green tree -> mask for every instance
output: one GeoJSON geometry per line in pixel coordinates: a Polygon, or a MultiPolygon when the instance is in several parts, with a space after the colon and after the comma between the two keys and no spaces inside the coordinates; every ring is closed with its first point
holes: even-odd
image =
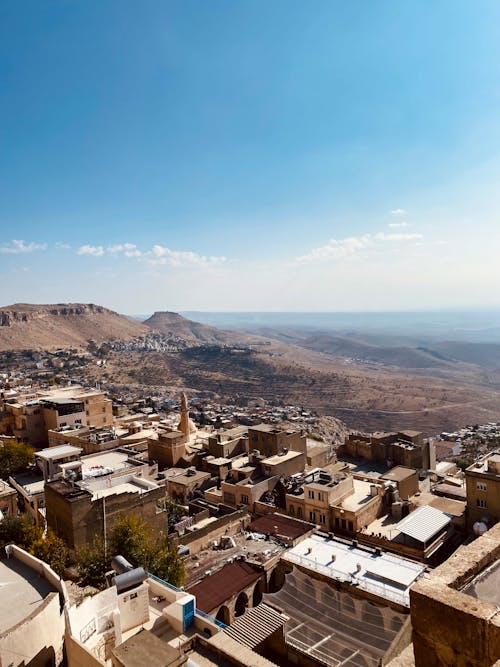
{"type": "Polygon", "coordinates": [[[0,478],[5,478],[14,473],[23,470],[34,462],[34,449],[23,443],[18,442],[15,440],[4,440],[0,442],[0,478]]]}
{"type": "Polygon", "coordinates": [[[110,545],[111,552],[115,555],[121,554],[136,567],[143,567],[149,572],[163,579],[176,586],[180,586],[184,579],[185,573],[182,559],[178,554],[177,549],[170,546],[165,535],[161,533],[153,539],[151,527],[140,517],[135,515],[129,515],[120,517],[111,534],[110,545]]]}
{"type": "Polygon", "coordinates": [[[160,533],[157,537],[153,537],[152,528],[138,515],[122,515],[112,529],[106,551],[102,538],[96,539],[93,544],[78,551],[76,558],[80,584],[93,586],[101,589],[105,587],[105,574],[110,568],[110,562],[112,557],[120,555],[127,559],[134,567],[143,567],[146,571],[159,577],[176,586],[180,586],[184,579],[185,573],[182,559],[178,554],[177,549],[169,546],[165,535],[160,533]]]}
{"type": "Polygon", "coordinates": [[[78,572],[78,583],[84,586],[92,586],[99,589],[106,588],[105,574],[110,568],[110,562],[107,556],[102,538],[96,538],[93,543],[83,548],[79,549],[76,555],[76,564],[78,572]]]}
{"type": "Polygon", "coordinates": [[[42,538],[42,529],[36,526],[25,516],[21,517],[8,515],[0,523],[0,541],[1,557],[5,555],[4,549],[5,545],[14,544],[28,551],[34,542],[42,538]]]}
{"type": "Polygon", "coordinates": [[[41,536],[32,542],[28,549],[32,555],[47,563],[59,576],[63,577],[65,573],[66,568],[72,564],[73,560],[72,554],[63,540],[55,535],[52,531],[48,531],[46,537],[41,536]]]}

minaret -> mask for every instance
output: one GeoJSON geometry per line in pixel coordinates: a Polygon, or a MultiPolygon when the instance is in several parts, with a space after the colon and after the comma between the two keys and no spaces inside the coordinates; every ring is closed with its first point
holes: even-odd
{"type": "Polygon", "coordinates": [[[181,396],[180,417],[180,421],[177,429],[183,433],[187,442],[190,437],[190,428],[189,411],[188,407],[187,398],[184,392],[182,392],[181,396]]]}

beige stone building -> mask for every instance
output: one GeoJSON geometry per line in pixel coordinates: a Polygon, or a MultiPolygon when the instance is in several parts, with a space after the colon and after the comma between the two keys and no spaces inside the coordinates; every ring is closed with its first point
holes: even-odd
{"type": "Polygon", "coordinates": [[[15,489],[5,481],[0,480],[0,512],[3,517],[8,516],[17,516],[17,494],[15,489]]]}
{"type": "Polygon", "coordinates": [[[48,431],[65,427],[93,426],[98,427],[109,426],[113,424],[112,402],[103,392],[96,390],[87,390],[79,385],[51,390],[37,390],[29,392],[18,392],[14,391],[4,392],[0,399],[0,407],[9,417],[9,426],[12,433],[20,440],[36,447],[48,446],[48,431]]]}
{"type": "Polygon", "coordinates": [[[69,546],[77,549],[92,543],[96,536],[108,536],[119,517],[125,514],[138,514],[156,531],[167,530],[166,515],[160,504],[165,496],[165,487],[132,474],[127,476],[103,477],[79,485],[62,479],[45,484],[45,501],[47,525],[55,534],[64,539],[69,546]]]}
{"type": "Polygon", "coordinates": [[[399,432],[383,433],[375,433],[368,435],[354,433],[349,435],[342,446],[338,450],[338,457],[347,456],[378,462],[389,467],[399,466],[425,470],[434,470],[436,465],[435,450],[433,443],[428,440],[424,440],[422,433],[415,431],[408,430],[399,432]]]}
{"type": "Polygon", "coordinates": [[[181,431],[175,430],[171,431],[160,429],[157,434],[157,438],[148,438],[148,454],[149,460],[157,463],[160,470],[162,470],[177,466],[182,463],[186,464],[186,437],[181,431]]]}
{"type": "Polygon", "coordinates": [[[249,447],[250,451],[257,450],[265,457],[273,456],[286,449],[306,454],[306,436],[297,430],[285,428],[269,424],[260,424],[260,425],[249,427],[248,432],[249,447]]]}
{"type": "Polygon", "coordinates": [[[468,526],[471,530],[476,522],[484,523],[486,527],[490,527],[497,523],[500,517],[500,452],[491,452],[465,470],[467,501],[468,526]]]}

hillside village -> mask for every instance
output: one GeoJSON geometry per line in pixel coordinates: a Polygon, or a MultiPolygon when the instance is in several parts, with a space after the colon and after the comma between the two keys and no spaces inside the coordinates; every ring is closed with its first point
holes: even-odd
{"type": "MultiPolygon", "coordinates": [[[[239,405],[194,392],[126,390],[123,386],[85,386],[85,366],[106,364],[102,345],[90,340],[87,349],[3,352],[0,403],[1,448],[18,441],[34,448],[34,463],[10,473],[0,483],[0,511],[3,522],[20,515],[77,554],[99,540],[113,544],[113,532],[124,516],[138,517],[156,534],[162,534],[182,562],[183,580],[174,584],[110,552],[106,588],[99,592],[80,586],[73,567],[58,573],[19,546],[7,546],[7,560],[0,560],[0,575],[16,582],[21,592],[14,626],[9,615],[0,614],[0,655],[7,664],[59,664],[64,652],[68,665],[139,665],[156,655],[158,665],[342,665],[374,667],[381,664],[410,665],[424,639],[414,630],[426,621],[412,605],[413,593],[460,548],[473,551],[500,518],[497,490],[500,484],[499,423],[477,425],[429,438],[416,431],[361,433],[297,405],[273,405],[261,398],[239,405]],[[36,571],[43,577],[34,601],[24,589],[36,571]]],[[[177,344],[162,334],[151,334],[125,342],[110,342],[114,349],[156,349],[177,344]]],[[[7,604],[6,589],[0,589],[1,607],[7,604]]]]}

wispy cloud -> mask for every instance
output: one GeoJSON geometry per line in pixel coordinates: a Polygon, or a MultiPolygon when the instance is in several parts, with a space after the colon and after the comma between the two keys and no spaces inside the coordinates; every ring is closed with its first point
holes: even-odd
{"type": "Polygon", "coordinates": [[[398,222],[388,223],[388,227],[391,228],[406,228],[411,226],[411,224],[405,221],[401,221],[403,222],[398,222]]]}
{"type": "Polygon", "coordinates": [[[107,247],[107,252],[112,254],[116,254],[123,253],[127,257],[141,257],[142,253],[135,244],[127,243],[123,243],[121,244],[117,244],[107,247]]]}
{"type": "Polygon", "coordinates": [[[323,246],[315,248],[305,255],[296,258],[296,262],[304,264],[342,259],[356,256],[365,251],[373,250],[382,247],[383,243],[417,241],[423,238],[423,234],[413,233],[393,233],[379,232],[375,234],[367,234],[357,237],[348,237],[344,239],[332,239],[323,246]]]}
{"type": "Polygon", "coordinates": [[[78,248],[77,253],[79,255],[99,257],[104,255],[104,250],[103,246],[84,245],[78,248]]]}
{"type": "Polygon", "coordinates": [[[227,261],[225,257],[221,256],[206,256],[190,251],[174,251],[165,246],[155,244],[147,255],[147,258],[150,263],[160,265],[168,265],[176,267],[183,267],[200,268],[220,265],[227,261]]]}
{"type": "Polygon", "coordinates": [[[39,250],[47,250],[47,243],[37,243],[33,242],[27,243],[23,240],[12,240],[9,244],[5,244],[0,247],[0,253],[7,254],[13,254],[30,253],[39,250]]]}
{"type": "Polygon", "coordinates": [[[70,244],[62,242],[57,242],[55,245],[56,249],[60,249],[67,250],[71,249],[72,246],[70,244]]]}
{"type": "Polygon", "coordinates": [[[318,260],[328,260],[349,257],[371,245],[372,241],[372,236],[368,234],[360,237],[348,237],[340,240],[332,239],[325,245],[314,249],[305,255],[298,257],[297,260],[300,263],[306,263],[318,260]]]}
{"type": "Polygon", "coordinates": [[[405,241],[418,240],[423,238],[423,235],[419,233],[391,233],[379,232],[373,237],[379,241],[405,241]]]}
{"type": "Polygon", "coordinates": [[[395,216],[396,217],[403,217],[407,215],[408,213],[409,212],[405,209],[401,208],[397,208],[390,211],[391,215],[395,216]]]}

